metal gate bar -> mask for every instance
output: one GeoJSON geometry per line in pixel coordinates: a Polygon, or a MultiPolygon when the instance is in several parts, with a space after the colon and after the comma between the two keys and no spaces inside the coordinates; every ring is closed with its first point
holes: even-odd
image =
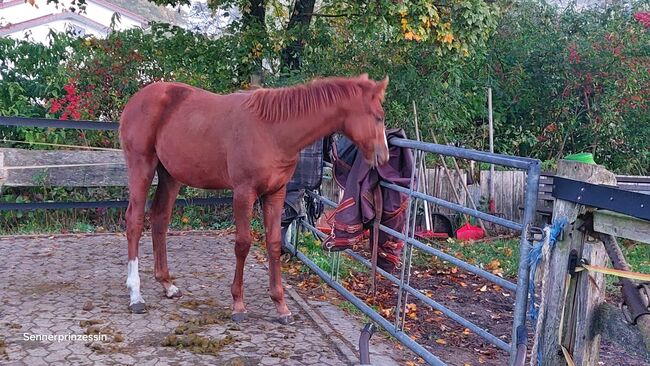
{"type": "Polygon", "coordinates": [[[301,252],[296,250],[292,244],[285,243],[286,249],[296,254],[297,258],[300,260],[319,276],[324,281],[343,296],[347,300],[358,308],[363,313],[383,327],[386,331],[397,339],[403,344],[425,360],[428,364],[436,366],[446,366],[446,364],[411,338],[403,331],[395,330],[392,324],[357,297],[351,293],[339,283],[333,280],[328,273],[323,270],[301,252]]]}
{"type": "MultiPolygon", "coordinates": [[[[405,283],[403,287],[406,291],[436,310],[440,311],[445,315],[479,335],[497,347],[507,352],[510,352],[510,345],[504,342],[477,325],[459,315],[448,308],[423,294],[418,290],[405,283]]],[[[372,264],[366,259],[357,253],[348,249],[343,251],[368,268],[371,268],[372,264]]],[[[384,278],[395,284],[399,285],[400,279],[378,267],[377,270],[384,278]]],[[[324,239],[326,235],[302,219],[301,224],[315,234],[324,239]]]]}
{"type": "MultiPolygon", "coordinates": [[[[470,264],[437,249],[429,246],[417,240],[383,225],[378,226],[383,231],[412,245],[419,249],[453,264],[469,272],[489,280],[494,283],[504,288],[516,293],[517,285],[478,267],[470,264]]],[[[311,192],[307,192],[311,197],[322,200],[322,202],[335,209],[338,205],[326,198],[311,192]]]]}
{"type": "Polygon", "coordinates": [[[379,182],[382,187],[388,188],[431,203],[478,218],[503,226],[516,231],[520,231],[523,229],[523,225],[518,223],[463,206],[419,192],[415,191],[411,193],[408,189],[391,183],[379,182]]]}
{"type": "Polygon", "coordinates": [[[472,265],[457,258],[425,244],[413,238],[407,236],[381,224],[379,229],[406,242],[406,243],[411,244],[417,248],[427,253],[440,258],[476,275],[486,279],[500,286],[513,292],[517,291],[517,286],[513,283],[473,265],[472,265]]]}

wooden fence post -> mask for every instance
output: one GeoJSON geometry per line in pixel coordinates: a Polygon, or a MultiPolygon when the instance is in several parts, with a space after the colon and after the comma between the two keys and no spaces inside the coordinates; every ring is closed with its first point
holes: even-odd
{"type": "MultiPolygon", "coordinates": [[[[601,242],[584,232],[584,214],[590,209],[585,206],[557,199],[554,204],[553,215],[554,219],[566,218],[568,222],[564,229],[564,237],[559,240],[550,256],[542,292],[545,300],[540,306],[530,365],[537,365],[538,354],[540,358],[539,366],[558,366],[567,364],[561,346],[565,347],[576,365],[592,366],[597,365],[600,342],[600,338],[594,320],[596,307],[604,301],[605,291],[605,282],[602,274],[591,274],[586,271],[579,272],[570,282],[568,278],[570,252],[575,249],[578,259],[584,258],[594,265],[604,266],[608,257],[601,242]]],[[[558,163],[557,175],[566,178],[595,184],[616,185],[615,175],[601,166],[563,160],[558,163]]]]}

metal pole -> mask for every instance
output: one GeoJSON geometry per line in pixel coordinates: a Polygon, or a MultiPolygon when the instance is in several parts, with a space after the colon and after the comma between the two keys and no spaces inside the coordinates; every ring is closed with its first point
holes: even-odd
{"type": "MultiPolygon", "coordinates": [[[[443,155],[440,155],[440,160],[449,182],[450,186],[451,189],[456,199],[457,204],[461,204],[460,196],[459,195],[454,184],[453,178],[452,178],[444,157],[443,155]]],[[[433,130],[431,130],[432,137],[434,141],[434,143],[438,144],[437,140],[434,134],[433,135],[433,130]]],[[[465,220],[469,223],[469,219],[468,215],[465,215],[465,220]]]]}
{"type": "MultiPolygon", "coordinates": [[[[403,293],[404,278],[405,274],[407,260],[410,260],[408,256],[407,250],[403,250],[401,255],[402,259],[402,266],[400,276],[400,289],[399,287],[397,302],[395,308],[395,318],[394,327],[397,332],[401,323],[400,319],[401,313],[401,305],[403,293]]],[[[416,167],[413,166],[411,174],[409,189],[407,191],[409,201],[406,212],[404,230],[401,234],[403,238],[407,238],[409,235],[409,224],[412,212],[412,210],[417,210],[416,201],[413,201],[414,183],[416,167]]],[[[423,153],[420,151],[415,151],[414,161],[417,162],[419,155],[423,153]]],[[[406,247],[407,241],[404,240],[406,247]]]]}
{"type": "Polygon", "coordinates": [[[524,215],[522,225],[520,245],[519,265],[517,279],[517,289],[515,302],[513,331],[511,341],[510,365],[514,364],[517,351],[517,329],[521,326],[525,326],[526,318],[526,312],[528,299],[529,271],[528,259],[530,248],[530,243],[528,242],[527,233],[533,222],[536,209],[539,186],[539,178],[541,169],[540,162],[535,163],[527,171],[527,179],[525,197],[524,215]]]}
{"type": "MultiPolygon", "coordinates": [[[[428,183],[426,177],[426,164],[425,160],[423,156],[418,165],[417,163],[418,171],[418,187],[424,190],[424,193],[429,193],[428,187],[428,183]]],[[[426,230],[431,230],[431,220],[429,203],[425,201],[424,203],[425,226],[426,230]]],[[[417,141],[422,141],[419,126],[416,105],[415,101],[413,101],[413,108],[415,128],[417,141]]]]}
{"type": "MultiPolygon", "coordinates": [[[[473,209],[478,210],[477,206],[467,185],[466,181],[465,181],[461,179],[462,186],[464,189],[467,195],[469,201],[473,209]]],[[[457,175],[461,178],[461,171],[459,167],[459,165],[455,157],[451,157],[454,164],[457,175]]],[[[482,220],[479,217],[478,221],[486,236],[488,235],[488,232],[482,220]]],[[[472,174],[469,171],[468,174],[472,174]]]]}
{"type": "Polygon", "coordinates": [[[419,142],[414,140],[399,138],[391,138],[391,145],[401,147],[420,150],[431,153],[446,155],[469,160],[473,160],[500,165],[521,169],[528,169],[530,165],[539,162],[536,159],[520,157],[516,157],[500,154],[452,146],[441,145],[428,142],[419,142]]]}
{"type": "MultiPolygon", "coordinates": [[[[489,145],[490,153],[494,153],[493,113],[492,106],[492,89],[488,87],[488,111],[489,133],[489,145]]],[[[494,168],[494,164],[490,164],[489,185],[489,207],[490,213],[495,213],[496,211],[494,200],[495,196],[494,175],[495,177],[494,168]]]]}

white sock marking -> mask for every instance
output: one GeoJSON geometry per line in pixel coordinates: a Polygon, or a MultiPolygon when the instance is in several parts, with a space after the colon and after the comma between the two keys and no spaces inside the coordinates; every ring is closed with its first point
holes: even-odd
{"type": "Polygon", "coordinates": [[[137,257],[133,260],[128,262],[127,270],[128,274],[127,278],[126,285],[129,290],[130,294],[130,305],[138,303],[144,303],[143,299],[140,292],[140,280],[138,268],[138,259],[137,257]]]}
{"type": "Polygon", "coordinates": [[[179,290],[175,285],[171,285],[166,291],[166,295],[168,298],[172,298],[173,296],[179,292],[179,290]]]}

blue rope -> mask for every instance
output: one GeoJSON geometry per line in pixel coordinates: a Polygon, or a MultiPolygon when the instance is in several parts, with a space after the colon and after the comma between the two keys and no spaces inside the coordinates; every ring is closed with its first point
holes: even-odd
{"type": "MultiPolygon", "coordinates": [[[[530,250],[528,258],[528,262],[530,270],[529,277],[529,288],[528,290],[530,298],[527,318],[532,322],[536,322],[538,317],[538,308],[535,303],[536,295],[536,288],[535,279],[537,268],[542,258],[542,249],[544,244],[544,240],[536,243],[530,250]]],[[[556,244],[558,238],[564,227],[568,222],[567,218],[562,217],[558,220],[554,220],[550,230],[549,251],[552,252],[556,244]]]]}
{"type": "MultiPolygon", "coordinates": [[[[542,241],[538,242],[532,247],[528,257],[528,262],[530,270],[529,275],[529,288],[528,290],[530,298],[528,305],[527,319],[533,323],[536,323],[538,318],[538,308],[535,303],[536,295],[536,288],[535,279],[537,268],[542,258],[542,249],[545,241],[543,238],[542,241]]],[[[549,253],[553,251],[560,233],[568,222],[567,218],[563,217],[558,220],[553,220],[553,222],[549,234],[549,253]]],[[[537,354],[537,365],[541,365],[542,357],[541,347],[538,347],[537,354]]]]}

